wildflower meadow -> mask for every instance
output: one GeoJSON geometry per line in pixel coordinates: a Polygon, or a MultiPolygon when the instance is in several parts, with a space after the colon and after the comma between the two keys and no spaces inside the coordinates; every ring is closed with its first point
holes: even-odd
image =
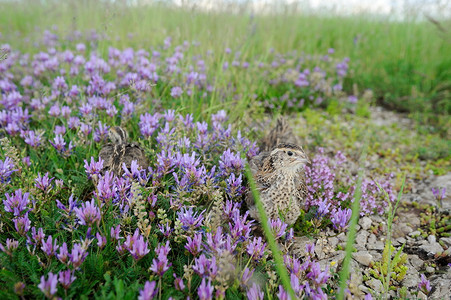
{"type": "Polygon", "coordinates": [[[397,299],[440,299],[451,282],[450,152],[450,31],[441,32],[432,22],[393,22],[356,16],[346,17],[297,14],[289,11],[260,15],[243,4],[238,12],[233,8],[211,11],[162,3],[130,3],[118,1],[0,2],[0,74],[0,299],[235,299],[397,299]],[[281,115],[287,119],[311,160],[304,170],[307,188],[303,210],[295,225],[287,226],[282,217],[268,220],[268,234],[258,220],[251,219],[245,199],[254,192],[247,167],[249,161],[260,153],[259,142],[281,115]],[[104,169],[106,162],[99,158],[99,151],[108,141],[108,130],[116,125],[126,129],[130,140],[142,148],[150,166],[142,169],[134,160],[129,169],[124,163],[122,177],[104,169]]]}

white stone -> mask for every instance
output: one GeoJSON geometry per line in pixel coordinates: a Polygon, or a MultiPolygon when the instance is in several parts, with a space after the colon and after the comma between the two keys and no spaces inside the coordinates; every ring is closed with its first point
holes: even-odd
{"type": "Polygon", "coordinates": [[[372,221],[369,217],[365,216],[363,217],[359,220],[359,225],[363,228],[361,229],[366,230],[370,229],[371,225],[372,225],[372,221]]]}
{"type": "Polygon", "coordinates": [[[373,256],[369,253],[365,251],[358,251],[360,252],[356,252],[352,253],[352,256],[356,261],[365,266],[369,266],[374,260],[373,256]]]}

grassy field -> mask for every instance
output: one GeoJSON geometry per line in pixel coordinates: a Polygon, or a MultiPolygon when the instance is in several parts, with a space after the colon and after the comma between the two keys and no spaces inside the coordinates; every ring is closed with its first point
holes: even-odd
{"type": "MultiPolygon", "coordinates": [[[[0,3],[0,146],[0,299],[36,298],[157,299],[287,299],[289,294],[302,298],[321,299],[351,292],[351,282],[347,291],[348,265],[340,273],[335,260],[324,270],[314,253],[315,244],[306,244],[303,260],[288,250],[295,244],[295,237],[322,238],[325,233],[331,238],[351,232],[355,236],[359,216],[382,215],[391,227],[402,191],[416,192],[416,183],[426,177],[446,175],[450,170],[450,89],[451,81],[450,32],[430,22],[396,22],[365,15],[350,17],[295,14],[289,11],[266,15],[251,15],[245,7],[226,7],[218,13],[163,5],[127,6],[120,1],[27,1],[0,3]],[[258,154],[257,140],[280,114],[286,115],[312,162],[304,166],[306,191],[296,224],[285,224],[286,210],[264,225],[266,240],[257,221],[250,218],[246,199],[251,191],[258,200],[246,162],[258,154]],[[115,175],[99,155],[113,126],[123,127],[144,154],[149,166],[124,165],[123,172],[115,175]],[[377,113],[376,103],[407,113],[417,121],[402,120],[405,115],[377,113]]],[[[391,232],[379,224],[368,229],[384,242],[384,257],[364,279],[385,281],[380,297],[389,297],[390,288],[401,289],[407,267],[402,245],[394,257],[393,279],[391,269],[391,232]]],[[[421,235],[437,234],[437,238],[451,235],[450,217],[430,206],[435,218],[422,216],[421,235]]],[[[352,237],[347,244],[334,245],[331,252],[344,250],[348,264],[354,247],[352,237]]],[[[419,294],[415,285],[397,294],[400,298],[419,294]]],[[[433,192],[438,204],[446,194],[445,189],[433,192]]],[[[425,278],[420,281],[426,295],[429,281],[425,278]]],[[[264,208],[257,206],[264,221],[264,208]]]]}
{"type": "MultiPolygon", "coordinates": [[[[365,89],[373,89],[377,102],[407,112],[418,111],[445,114],[451,114],[450,82],[451,58],[451,31],[447,30],[450,21],[442,21],[443,31],[431,22],[396,22],[365,15],[350,17],[290,14],[289,9],[284,15],[250,15],[243,6],[242,13],[233,15],[226,12],[215,12],[207,13],[196,10],[169,8],[163,5],[127,7],[93,1],[64,1],[55,5],[42,6],[33,1],[23,1],[23,5],[2,3],[0,29],[5,39],[23,49],[30,48],[30,44],[25,44],[15,35],[28,36],[37,31],[57,26],[56,32],[64,34],[74,30],[86,31],[95,29],[98,34],[107,35],[111,40],[101,40],[99,50],[105,54],[109,46],[120,47],[147,47],[158,44],[169,35],[175,44],[181,44],[184,40],[201,42],[202,48],[222,54],[225,46],[240,52],[243,59],[265,56],[271,48],[282,54],[294,50],[310,54],[325,53],[330,48],[334,48],[338,57],[350,57],[352,70],[348,77],[344,88],[351,94],[355,83],[361,93],[365,89]]],[[[215,56],[220,61],[224,58],[215,56]]],[[[429,121],[435,121],[433,116],[429,121]]]]}

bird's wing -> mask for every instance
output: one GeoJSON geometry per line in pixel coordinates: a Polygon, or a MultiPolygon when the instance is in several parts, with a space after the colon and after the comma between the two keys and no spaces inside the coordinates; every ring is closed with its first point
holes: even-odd
{"type": "Polygon", "coordinates": [[[103,164],[103,171],[110,169],[113,163],[114,149],[114,145],[110,144],[106,144],[100,151],[99,153],[99,157],[104,161],[103,164]]]}
{"type": "Polygon", "coordinates": [[[261,153],[254,157],[249,161],[249,165],[254,176],[260,171],[262,170],[263,163],[265,159],[266,158],[268,157],[270,153],[268,152],[261,152],[261,153]]]}
{"type": "Polygon", "coordinates": [[[137,145],[133,144],[128,144],[125,149],[123,160],[127,167],[130,167],[132,161],[135,160],[137,161],[138,165],[142,167],[143,168],[147,168],[148,166],[148,161],[143,150],[137,145]]]}

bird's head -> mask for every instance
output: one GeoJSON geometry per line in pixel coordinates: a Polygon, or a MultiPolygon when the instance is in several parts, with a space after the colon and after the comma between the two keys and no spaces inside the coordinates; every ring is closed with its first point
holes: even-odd
{"type": "Polygon", "coordinates": [[[286,143],[278,144],[270,154],[274,169],[282,169],[286,171],[291,171],[296,172],[310,162],[308,158],[303,150],[300,146],[293,144],[286,143]]]}
{"type": "Polygon", "coordinates": [[[128,134],[122,127],[116,126],[111,128],[110,128],[108,133],[108,137],[112,144],[121,144],[126,143],[128,138],[128,134]]]}

